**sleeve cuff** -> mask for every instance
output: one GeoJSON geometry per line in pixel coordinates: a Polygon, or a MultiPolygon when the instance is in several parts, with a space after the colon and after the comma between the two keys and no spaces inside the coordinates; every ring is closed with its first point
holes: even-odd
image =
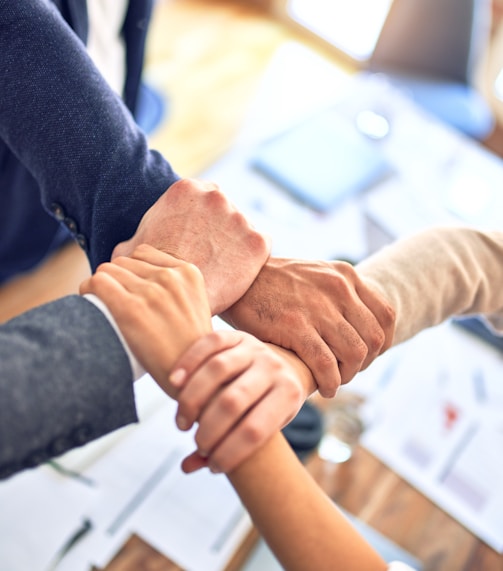
{"type": "Polygon", "coordinates": [[[116,322],[106,305],[94,294],[84,294],[83,297],[98,308],[102,312],[109,322],[121,342],[124,349],[129,359],[134,381],[137,380],[146,374],[145,370],[133,353],[129,347],[116,322]]]}
{"type": "Polygon", "coordinates": [[[401,562],[395,561],[390,563],[388,567],[388,571],[415,571],[413,568],[406,564],[401,562]]]}

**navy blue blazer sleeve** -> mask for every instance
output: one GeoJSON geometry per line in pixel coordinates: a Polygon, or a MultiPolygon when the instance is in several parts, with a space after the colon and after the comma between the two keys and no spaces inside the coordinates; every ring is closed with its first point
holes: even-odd
{"type": "Polygon", "coordinates": [[[84,444],[129,423],[137,421],[132,374],[128,357],[107,319],[93,304],[78,296],[70,296],[27,312],[0,326],[0,479],[37,465],[70,449],[84,444]]]}
{"type": "Polygon", "coordinates": [[[144,213],[170,185],[178,179],[168,162],[157,152],[149,149],[145,135],[137,126],[122,100],[111,90],[90,59],[83,44],[52,3],[47,0],[0,0],[0,136],[40,185],[43,205],[59,220],[65,223],[87,253],[93,269],[100,263],[109,259],[115,244],[131,237],[144,213]]]}

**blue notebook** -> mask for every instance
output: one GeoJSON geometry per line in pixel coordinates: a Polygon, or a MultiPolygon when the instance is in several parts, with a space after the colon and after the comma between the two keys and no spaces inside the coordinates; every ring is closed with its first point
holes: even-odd
{"type": "Polygon", "coordinates": [[[322,111],[293,126],[286,131],[260,144],[250,159],[253,167],[281,186],[299,200],[314,209],[323,212],[330,211],[345,199],[369,188],[391,173],[392,169],[382,153],[378,145],[359,132],[353,122],[342,116],[334,107],[322,111]]]}

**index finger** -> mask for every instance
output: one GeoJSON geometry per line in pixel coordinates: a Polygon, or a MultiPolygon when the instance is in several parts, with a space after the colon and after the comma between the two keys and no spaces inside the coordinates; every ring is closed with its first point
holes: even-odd
{"type": "Polygon", "coordinates": [[[239,335],[232,331],[214,331],[196,340],[174,364],[172,370],[169,381],[177,388],[181,388],[188,378],[213,355],[222,351],[236,346],[240,341],[239,335]]]}

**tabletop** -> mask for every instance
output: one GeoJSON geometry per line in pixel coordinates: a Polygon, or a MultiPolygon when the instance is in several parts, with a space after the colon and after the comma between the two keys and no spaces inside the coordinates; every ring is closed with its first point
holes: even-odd
{"type": "MultiPolygon", "coordinates": [[[[155,15],[147,52],[146,78],[166,95],[168,106],[165,119],[151,136],[151,144],[169,157],[177,171],[189,176],[201,174],[233,147],[271,58],[285,44],[293,41],[301,43],[338,68],[341,72],[333,82],[343,81],[354,72],[347,63],[334,61],[334,56],[243,2],[190,0],[160,0],[156,3],[155,15]]],[[[350,462],[338,465],[327,464],[315,454],[307,461],[307,468],[329,496],[341,506],[407,550],[422,562],[424,571],[503,571],[503,557],[490,548],[363,448],[359,446],[350,462]]],[[[0,320],[4,320],[28,308],[78,290],[78,284],[89,272],[87,261],[77,246],[69,245],[32,273],[21,277],[0,289],[0,320]]],[[[109,571],[129,571],[133,569],[182,570],[177,565],[134,535],[105,569],[109,571]]],[[[238,571],[258,537],[252,532],[226,571],[238,571]]]]}

